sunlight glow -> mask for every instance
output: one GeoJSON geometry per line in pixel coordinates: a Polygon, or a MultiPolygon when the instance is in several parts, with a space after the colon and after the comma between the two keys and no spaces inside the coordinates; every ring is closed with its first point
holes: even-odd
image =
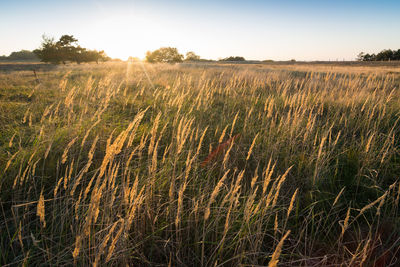
{"type": "Polygon", "coordinates": [[[149,21],[141,21],[136,18],[116,16],[95,22],[95,27],[89,26],[88,27],[89,34],[92,38],[87,46],[99,45],[99,49],[104,49],[112,57],[120,58],[125,60],[130,56],[141,58],[143,58],[145,51],[151,47],[151,43],[157,42],[157,34],[148,34],[154,31],[154,25],[149,21]]]}

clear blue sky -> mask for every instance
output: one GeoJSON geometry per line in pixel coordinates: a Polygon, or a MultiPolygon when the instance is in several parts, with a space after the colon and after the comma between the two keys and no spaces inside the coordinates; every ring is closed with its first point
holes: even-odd
{"type": "Polygon", "coordinates": [[[0,55],[7,55],[14,51],[25,49],[33,50],[40,45],[42,33],[57,38],[64,34],[72,34],[78,39],[81,46],[93,49],[103,49],[110,56],[125,59],[130,55],[143,58],[147,50],[153,50],[163,46],[177,47],[180,52],[194,51],[203,58],[216,59],[233,55],[243,56],[247,59],[300,60],[353,60],[359,52],[378,52],[386,48],[400,49],[400,0],[251,0],[205,0],[201,1],[181,0],[13,0],[0,0],[0,55]]]}

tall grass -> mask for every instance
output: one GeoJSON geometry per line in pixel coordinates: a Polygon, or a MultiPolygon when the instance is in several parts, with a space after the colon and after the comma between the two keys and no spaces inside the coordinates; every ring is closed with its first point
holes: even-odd
{"type": "Polygon", "coordinates": [[[39,73],[41,83],[36,85],[30,72],[13,72],[1,75],[0,108],[0,188],[1,212],[0,265],[38,265],[45,262],[50,265],[188,265],[217,266],[222,265],[319,266],[333,265],[356,266],[394,266],[399,264],[400,230],[399,220],[400,172],[400,116],[399,69],[381,67],[262,65],[149,65],[119,63],[94,66],[69,66],[39,73]]]}

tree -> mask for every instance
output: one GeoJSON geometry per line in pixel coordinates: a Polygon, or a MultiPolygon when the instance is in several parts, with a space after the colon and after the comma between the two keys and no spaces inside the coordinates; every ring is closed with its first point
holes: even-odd
{"type": "Polygon", "coordinates": [[[55,64],[59,64],[61,60],[61,58],[57,45],[54,41],[54,38],[43,35],[42,37],[42,41],[41,48],[33,51],[39,58],[42,62],[49,62],[55,64]]]}
{"type": "Polygon", "coordinates": [[[374,54],[371,55],[367,53],[367,54],[364,55],[364,61],[375,61],[376,59],[376,55],[374,54]]]}
{"type": "Polygon", "coordinates": [[[400,60],[400,49],[396,50],[386,49],[384,50],[383,50],[377,54],[371,54],[371,55],[367,53],[368,54],[361,53],[357,56],[357,60],[364,61],[385,61],[400,60]]]}
{"type": "Polygon", "coordinates": [[[357,56],[356,60],[359,61],[364,61],[365,53],[364,52],[360,52],[357,56]]]}
{"type": "Polygon", "coordinates": [[[146,54],[146,61],[151,63],[155,63],[159,62],[164,63],[171,63],[182,62],[183,58],[183,55],[179,54],[177,48],[167,47],[163,47],[159,49],[152,52],[148,51],[146,54]]]}
{"type": "Polygon", "coordinates": [[[396,60],[400,60],[400,49],[398,49],[398,50],[394,52],[393,59],[396,60]]]}
{"type": "Polygon", "coordinates": [[[220,61],[245,61],[245,58],[244,57],[236,56],[232,56],[222,59],[218,60],[220,61]]]}
{"type": "MultiPolygon", "coordinates": [[[[77,59],[81,61],[82,62],[94,62],[98,63],[100,61],[107,61],[111,59],[105,54],[105,53],[103,50],[99,51],[95,50],[87,50],[83,48],[80,49],[82,49],[80,53],[78,54],[77,59]]],[[[76,62],[80,63],[77,61],[76,61],[76,62]]]]}
{"type": "Polygon", "coordinates": [[[65,62],[70,61],[75,61],[79,63],[80,63],[79,56],[82,52],[82,48],[78,46],[77,47],[75,46],[78,40],[73,37],[73,35],[63,35],[56,44],[57,48],[58,48],[61,61],[65,64],[65,62]]]}
{"type": "Polygon", "coordinates": [[[376,60],[379,61],[388,61],[393,60],[393,56],[394,54],[392,50],[388,49],[382,51],[376,55],[376,60]]]}
{"type": "Polygon", "coordinates": [[[110,59],[107,56],[104,51],[90,50],[83,48],[77,44],[78,40],[71,35],[64,35],[60,37],[59,41],[55,42],[54,38],[50,38],[46,36],[42,36],[43,40],[40,48],[33,51],[43,62],[49,62],[55,64],[70,62],[75,62],[79,64],[82,62],[93,62],[106,61],[110,59]]]}
{"type": "Polygon", "coordinates": [[[12,52],[9,56],[8,58],[11,60],[38,60],[38,58],[32,51],[26,50],[22,50],[17,52],[12,52]]]}
{"type": "Polygon", "coordinates": [[[19,50],[21,51],[13,52],[8,56],[0,56],[0,60],[4,60],[19,61],[37,61],[38,59],[38,58],[32,51],[26,50],[19,50]]]}
{"type": "Polygon", "coordinates": [[[75,44],[78,40],[73,37],[73,35],[65,35],[61,36],[58,42],[56,43],[62,47],[71,47],[74,42],[75,44]]]}
{"type": "Polygon", "coordinates": [[[196,55],[194,52],[190,51],[191,52],[188,52],[187,51],[186,56],[185,60],[188,61],[198,61],[200,60],[200,56],[196,55]]]}

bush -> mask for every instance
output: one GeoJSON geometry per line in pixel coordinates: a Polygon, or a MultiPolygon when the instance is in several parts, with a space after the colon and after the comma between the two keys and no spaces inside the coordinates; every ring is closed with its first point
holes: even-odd
{"type": "Polygon", "coordinates": [[[200,61],[200,56],[196,55],[194,52],[190,51],[191,52],[187,52],[186,55],[185,61],[200,61]]]}
{"type": "Polygon", "coordinates": [[[152,63],[171,63],[182,62],[183,58],[183,55],[179,54],[177,48],[167,47],[163,47],[159,49],[152,52],[148,51],[146,54],[146,61],[152,63]]]}
{"type": "Polygon", "coordinates": [[[236,56],[232,56],[222,59],[218,60],[220,61],[245,61],[245,58],[244,57],[236,56]]]}

